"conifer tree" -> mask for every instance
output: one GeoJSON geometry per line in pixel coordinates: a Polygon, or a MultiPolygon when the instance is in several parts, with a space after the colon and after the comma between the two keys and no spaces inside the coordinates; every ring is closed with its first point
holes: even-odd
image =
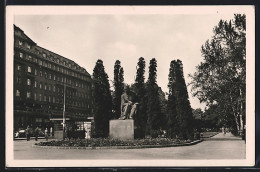
{"type": "Polygon", "coordinates": [[[111,117],[112,105],[112,97],[111,95],[109,82],[107,73],[106,73],[103,65],[103,61],[99,59],[97,61],[93,71],[94,87],[94,133],[96,137],[106,137],[108,136],[109,126],[109,121],[111,117]]]}
{"type": "Polygon", "coordinates": [[[115,117],[117,120],[120,116],[121,108],[121,95],[123,94],[124,84],[123,85],[124,79],[124,71],[122,67],[121,66],[121,62],[118,60],[116,60],[114,67],[114,83],[113,81],[114,87],[114,91],[115,97],[114,95],[113,105],[115,112],[115,117]]]}
{"type": "Polygon", "coordinates": [[[143,138],[145,135],[146,121],[147,123],[146,109],[147,103],[145,95],[146,95],[145,82],[144,83],[145,77],[144,78],[145,68],[145,61],[143,57],[140,57],[138,62],[137,65],[137,72],[135,82],[135,89],[137,97],[137,102],[139,102],[138,109],[136,116],[134,116],[135,124],[136,128],[135,133],[135,137],[139,138],[143,138]]]}
{"type": "Polygon", "coordinates": [[[177,121],[176,103],[176,96],[174,90],[174,89],[176,86],[176,66],[177,64],[175,60],[172,60],[170,64],[169,74],[168,76],[169,82],[168,84],[169,92],[167,106],[167,133],[168,137],[173,138],[175,138],[178,133],[179,124],[177,121]]]}
{"type": "Polygon", "coordinates": [[[157,131],[162,128],[161,124],[161,117],[162,117],[160,100],[159,99],[159,95],[157,81],[156,82],[157,74],[157,62],[155,58],[154,58],[150,60],[149,73],[149,77],[147,83],[147,125],[146,130],[147,134],[149,134],[153,137],[157,135],[155,134],[159,132],[157,131]]]}
{"type": "Polygon", "coordinates": [[[176,64],[176,71],[175,75],[176,79],[176,84],[173,84],[173,87],[174,86],[172,91],[175,96],[176,100],[176,113],[178,129],[178,137],[182,139],[188,139],[193,138],[193,120],[192,109],[190,105],[187,89],[185,81],[183,74],[183,66],[181,61],[177,59],[176,64]]]}

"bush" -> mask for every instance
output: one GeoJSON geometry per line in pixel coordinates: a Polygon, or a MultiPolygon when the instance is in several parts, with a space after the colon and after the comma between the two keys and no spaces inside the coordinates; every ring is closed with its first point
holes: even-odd
{"type": "Polygon", "coordinates": [[[190,142],[190,140],[186,141],[183,141],[174,139],[162,138],[149,139],[145,139],[127,140],[128,141],[116,139],[100,138],[92,138],[90,139],[69,139],[61,141],[55,141],[43,142],[35,143],[36,145],[43,146],[53,146],[72,147],[92,147],[121,146],[134,146],[153,145],[170,145],[177,144],[186,143],[190,142]]]}

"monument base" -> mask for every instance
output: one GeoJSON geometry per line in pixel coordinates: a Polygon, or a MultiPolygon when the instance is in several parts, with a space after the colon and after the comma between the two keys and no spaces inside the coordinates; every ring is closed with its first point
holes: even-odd
{"type": "Polygon", "coordinates": [[[109,134],[110,138],[124,140],[133,140],[134,138],[134,120],[130,119],[122,120],[117,119],[119,120],[110,120],[109,123],[109,134]]]}

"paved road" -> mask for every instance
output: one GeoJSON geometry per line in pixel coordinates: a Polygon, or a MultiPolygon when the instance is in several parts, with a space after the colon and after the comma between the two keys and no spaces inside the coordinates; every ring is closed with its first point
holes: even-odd
{"type": "Polygon", "coordinates": [[[159,159],[244,159],[246,156],[246,145],[244,141],[236,137],[229,133],[225,134],[220,133],[213,137],[208,139],[198,144],[191,146],[176,147],[158,148],[132,149],[101,149],[87,150],[65,149],[51,149],[33,148],[30,146],[36,142],[34,140],[28,141],[22,140],[14,141],[14,159],[19,160],[34,159],[32,160],[46,159],[50,160],[51,159],[61,160],[70,159],[113,159],[128,160],[132,159],[136,160],[159,159]]]}

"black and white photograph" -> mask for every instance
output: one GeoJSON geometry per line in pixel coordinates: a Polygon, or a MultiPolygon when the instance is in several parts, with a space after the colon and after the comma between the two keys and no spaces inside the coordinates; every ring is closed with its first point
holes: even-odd
{"type": "Polygon", "coordinates": [[[255,42],[255,15],[254,6],[244,5],[219,6],[6,6],[6,145],[6,167],[163,167],[194,166],[254,166],[255,160],[255,42]]]}

